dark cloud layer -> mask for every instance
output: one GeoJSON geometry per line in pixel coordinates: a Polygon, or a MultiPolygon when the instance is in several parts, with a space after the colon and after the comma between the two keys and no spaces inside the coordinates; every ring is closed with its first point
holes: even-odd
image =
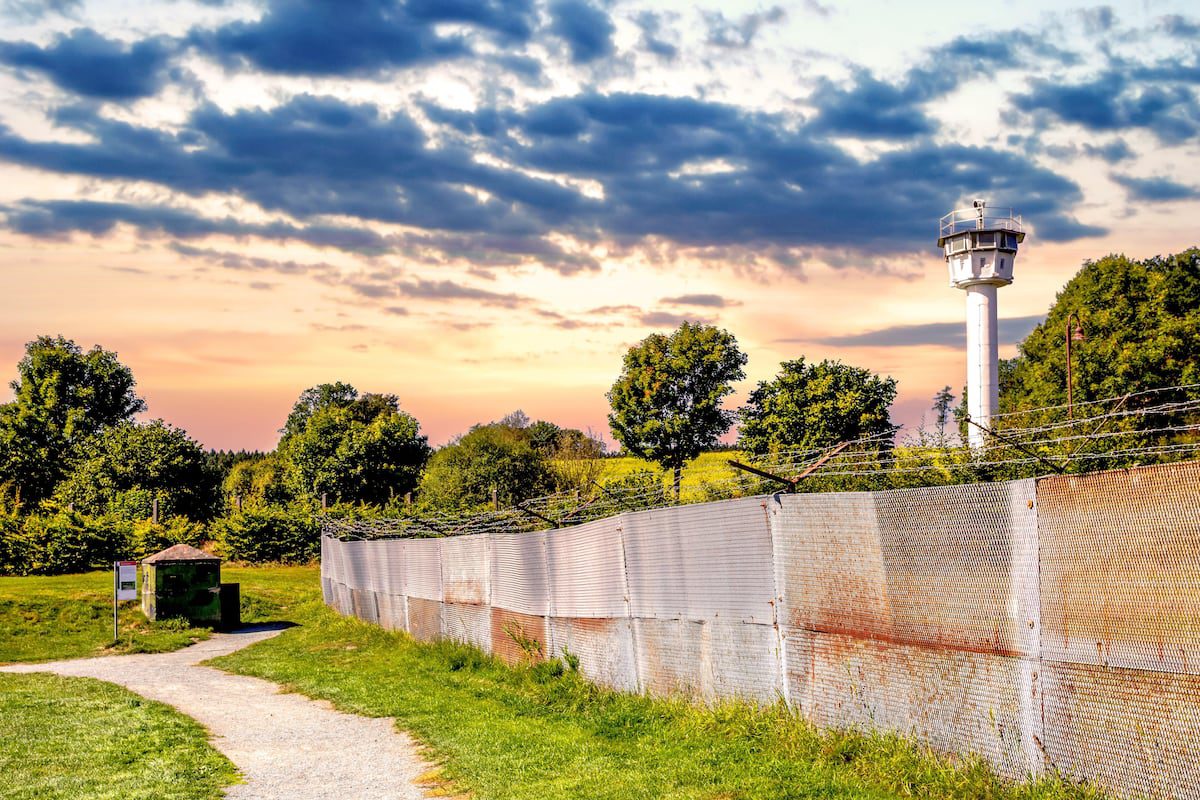
{"type": "Polygon", "coordinates": [[[175,51],[175,45],[167,38],[151,38],[128,44],[107,38],[86,27],[58,37],[46,48],[27,42],[0,42],[0,63],[22,70],[43,74],[61,88],[86,97],[120,101],[135,99],[156,94],[166,82],[170,74],[169,61],[175,51]]]}
{"type": "Polygon", "coordinates": [[[612,38],[616,28],[606,12],[587,0],[553,0],[548,7],[551,19],[550,31],[566,43],[573,63],[587,64],[612,55],[615,50],[612,38]]]}
{"type": "Polygon", "coordinates": [[[1143,202],[1159,202],[1185,200],[1200,198],[1200,188],[1188,185],[1163,177],[1141,178],[1113,174],[1112,179],[1125,188],[1131,200],[1143,202]]]}
{"type": "MultiPolygon", "coordinates": [[[[850,347],[891,347],[936,346],[963,348],[966,343],[965,325],[961,322],[945,322],[909,325],[899,325],[856,334],[826,337],[814,340],[821,344],[850,347]]],[[[1014,318],[1000,319],[998,323],[998,336],[1000,344],[1014,344],[1024,339],[1042,319],[1042,316],[1026,316],[1014,318]]]]}
{"type": "Polygon", "coordinates": [[[437,26],[446,23],[463,24],[506,44],[526,42],[532,36],[535,16],[532,0],[408,0],[342,0],[338,2],[308,2],[304,0],[270,0],[261,18],[250,22],[238,21],[212,30],[196,29],[188,36],[190,44],[224,62],[241,62],[268,72],[316,75],[360,75],[462,57],[474,52],[468,36],[438,33],[437,26]]]}

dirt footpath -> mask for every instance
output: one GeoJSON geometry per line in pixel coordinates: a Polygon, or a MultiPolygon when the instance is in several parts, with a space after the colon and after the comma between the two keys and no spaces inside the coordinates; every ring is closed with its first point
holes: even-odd
{"type": "Polygon", "coordinates": [[[235,633],[214,635],[209,639],[173,653],[114,656],[2,667],[6,672],[52,672],[60,675],[91,677],[119,684],[143,696],[169,704],[209,728],[211,743],[241,770],[246,783],[228,788],[227,797],[239,800],[375,800],[419,800],[427,796],[413,781],[430,766],[421,759],[412,740],[394,727],[392,719],[360,717],[339,712],[323,701],[314,701],[297,694],[281,694],[276,684],[197,665],[202,661],[232,652],[280,633],[279,629],[250,628],[235,633]]]}

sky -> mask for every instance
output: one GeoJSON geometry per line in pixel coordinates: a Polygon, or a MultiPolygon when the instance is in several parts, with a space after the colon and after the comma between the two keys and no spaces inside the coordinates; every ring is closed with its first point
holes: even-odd
{"type": "Polygon", "coordinates": [[[292,403],[305,387],[342,379],[365,391],[395,393],[435,445],[512,411],[608,435],[606,395],[628,346],[687,320],[717,324],[734,334],[750,361],[732,405],[793,358],[842,360],[898,379],[895,421],[916,427],[940,387],[964,384],[964,293],[950,288],[936,241],[938,217],[977,198],[1021,214],[1029,234],[1017,259],[1015,283],[999,292],[1001,356],[1010,357],[1082,262],[1116,252],[1142,258],[1195,246],[1200,202],[1200,18],[1186,3],[1152,0],[1097,6],[1016,0],[951,5],[884,2],[695,3],[610,0],[228,0],[0,0],[0,378],[11,381],[26,342],[44,333],[114,350],[133,371],[152,418],[164,418],[214,449],[271,449],[292,403]]]}

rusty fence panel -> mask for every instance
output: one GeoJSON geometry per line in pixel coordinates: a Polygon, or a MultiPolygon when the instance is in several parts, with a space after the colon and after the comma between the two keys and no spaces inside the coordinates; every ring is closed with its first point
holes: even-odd
{"type": "Polygon", "coordinates": [[[1041,546],[1042,608],[1047,756],[1058,769],[1130,795],[1200,799],[1200,463],[1190,462],[1076,476],[1060,476],[1038,480],[1037,493],[1041,546]]]}
{"type": "Polygon", "coordinates": [[[785,644],[784,664],[787,699],[818,724],[883,729],[914,736],[944,750],[980,753],[1006,774],[1016,777],[1038,772],[1042,767],[1040,689],[1036,681],[1039,632],[1037,593],[1037,517],[1033,480],[882,492],[776,495],[771,506],[780,617],[785,644]]]}
{"type": "Polygon", "coordinates": [[[638,683],[622,545],[620,518],[613,517],[566,529],[549,532],[546,537],[547,569],[549,589],[549,655],[555,657],[577,656],[581,673],[590,680],[615,689],[637,691],[638,683]]]}
{"type": "Polygon", "coordinates": [[[549,583],[546,552],[546,532],[523,534],[489,535],[489,545],[491,577],[491,617],[490,621],[492,652],[509,663],[525,660],[540,660],[550,656],[550,641],[548,624],[549,602],[549,583]]]}
{"type": "Polygon", "coordinates": [[[490,541],[486,535],[472,535],[443,539],[441,557],[443,606],[442,612],[443,633],[445,637],[473,645],[491,653],[490,568],[490,541]]]}

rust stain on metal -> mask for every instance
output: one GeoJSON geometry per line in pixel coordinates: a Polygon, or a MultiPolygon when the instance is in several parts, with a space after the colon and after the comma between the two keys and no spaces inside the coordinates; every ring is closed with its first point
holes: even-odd
{"type": "Polygon", "coordinates": [[[433,641],[441,637],[441,602],[413,597],[408,597],[407,604],[408,632],[416,639],[423,641],[433,641]]]}
{"type": "Polygon", "coordinates": [[[1112,471],[1085,476],[1066,476],[1042,479],[1037,486],[1039,523],[1041,534],[1041,592],[1044,652],[1048,657],[1071,662],[1196,673],[1200,662],[1200,462],[1112,471]]]}
{"type": "Polygon", "coordinates": [[[546,619],[542,617],[491,607],[491,632],[492,654],[510,664],[525,663],[544,660],[547,656],[548,644],[548,633],[546,619]]]}

